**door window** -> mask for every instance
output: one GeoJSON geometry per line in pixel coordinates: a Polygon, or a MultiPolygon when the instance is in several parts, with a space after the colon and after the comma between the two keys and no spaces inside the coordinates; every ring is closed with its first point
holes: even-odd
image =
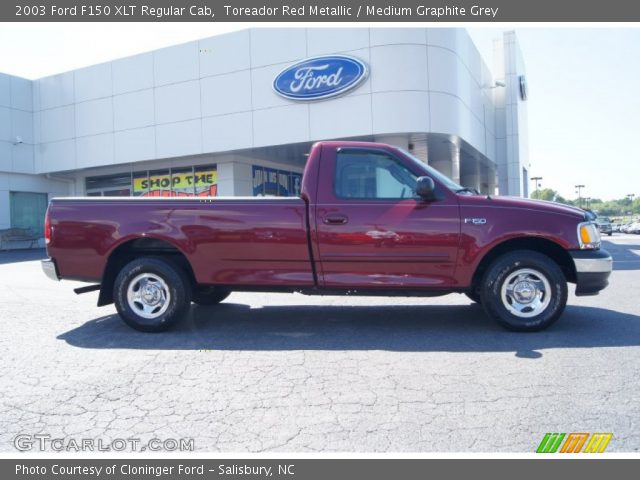
{"type": "Polygon", "coordinates": [[[354,199],[394,199],[415,198],[415,193],[417,176],[410,171],[394,158],[383,153],[369,152],[353,152],[346,151],[337,153],[335,176],[335,194],[337,198],[354,199]]]}

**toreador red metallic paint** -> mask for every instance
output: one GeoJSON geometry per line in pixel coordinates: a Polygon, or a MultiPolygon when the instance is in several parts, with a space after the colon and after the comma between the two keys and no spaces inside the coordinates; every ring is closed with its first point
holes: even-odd
{"type": "Polygon", "coordinates": [[[340,199],[335,196],[333,180],[338,149],[346,147],[381,150],[392,155],[417,176],[428,175],[428,171],[393,146],[360,142],[321,142],[313,145],[304,173],[301,198],[53,198],[48,209],[48,255],[56,261],[59,277],[100,283],[110,256],[118,247],[134,239],[153,238],[174,246],[187,258],[197,283],[226,285],[238,290],[244,287],[280,287],[294,289],[399,289],[433,291],[463,290],[471,285],[473,275],[483,257],[493,248],[510,239],[538,237],[554,243],[565,250],[579,250],[576,227],[584,218],[584,211],[555,204],[514,198],[456,194],[434,178],[438,199],[431,202],[420,198],[365,200],[340,199]],[[485,223],[473,223],[472,219],[484,219],[485,223]]]}

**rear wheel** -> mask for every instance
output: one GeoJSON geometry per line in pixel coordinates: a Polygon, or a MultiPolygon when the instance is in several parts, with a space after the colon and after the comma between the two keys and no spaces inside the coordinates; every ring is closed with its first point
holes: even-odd
{"type": "Polygon", "coordinates": [[[189,307],[191,299],[191,290],[189,280],[183,270],[170,261],[159,257],[144,257],[128,263],[120,272],[116,278],[114,285],[114,303],[119,314],[125,323],[134,329],[145,332],[158,332],[166,330],[181,318],[189,307]]]}
{"type": "Polygon", "coordinates": [[[495,260],[486,272],[480,288],[480,296],[481,302],[487,313],[505,328],[516,331],[537,331],[548,327],[558,319],[564,310],[567,299],[567,286],[565,277],[559,266],[550,258],[537,252],[525,250],[519,250],[504,255],[495,260]]]}
{"type": "Polygon", "coordinates": [[[224,300],[231,294],[230,290],[221,287],[211,286],[195,288],[192,297],[192,301],[197,304],[203,306],[215,305],[218,304],[224,300]]]}

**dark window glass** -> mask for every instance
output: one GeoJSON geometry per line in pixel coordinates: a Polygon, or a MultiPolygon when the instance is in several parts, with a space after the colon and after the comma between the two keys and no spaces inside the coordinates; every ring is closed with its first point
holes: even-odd
{"type": "Polygon", "coordinates": [[[118,196],[127,196],[125,197],[131,196],[131,190],[129,189],[115,189],[113,190],[104,190],[103,192],[103,196],[117,197],[118,196]]]}
{"type": "Polygon", "coordinates": [[[46,193],[14,192],[10,192],[10,219],[12,227],[21,228],[28,228],[38,235],[43,235],[44,229],[44,218],[48,202],[48,197],[46,193]]]}
{"type": "Polygon", "coordinates": [[[253,178],[253,196],[260,196],[264,195],[265,176],[263,167],[254,165],[252,168],[253,178]]]}
{"type": "Polygon", "coordinates": [[[337,156],[335,178],[335,195],[340,198],[365,199],[395,199],[410,198],[415,196],[416,181],[417,177],[395,159],[387,155],[370,152],[339,152],[337,156]]]}
{"type": "Polygon", "coordinates": [[[95,177],[88,177],[85,182],[87,194],[89,196],[100,196],[104,190],[126,190],[130,193],[126,193],[127,196],[130,195],[131,185],[131,176],[130,172],[125,174],[121,174],[95,177]]]}

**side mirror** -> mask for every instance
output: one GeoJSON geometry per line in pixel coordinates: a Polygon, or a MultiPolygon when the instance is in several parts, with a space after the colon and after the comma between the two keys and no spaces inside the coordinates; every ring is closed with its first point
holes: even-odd
{"type": "Polygon", "coordinates": [[[434,197],[435,185],[433,179],[427,176],[422,176],[417,178],[416,187],[416,194],[422,198],[426,200],[432,200],[434,197]]]}

